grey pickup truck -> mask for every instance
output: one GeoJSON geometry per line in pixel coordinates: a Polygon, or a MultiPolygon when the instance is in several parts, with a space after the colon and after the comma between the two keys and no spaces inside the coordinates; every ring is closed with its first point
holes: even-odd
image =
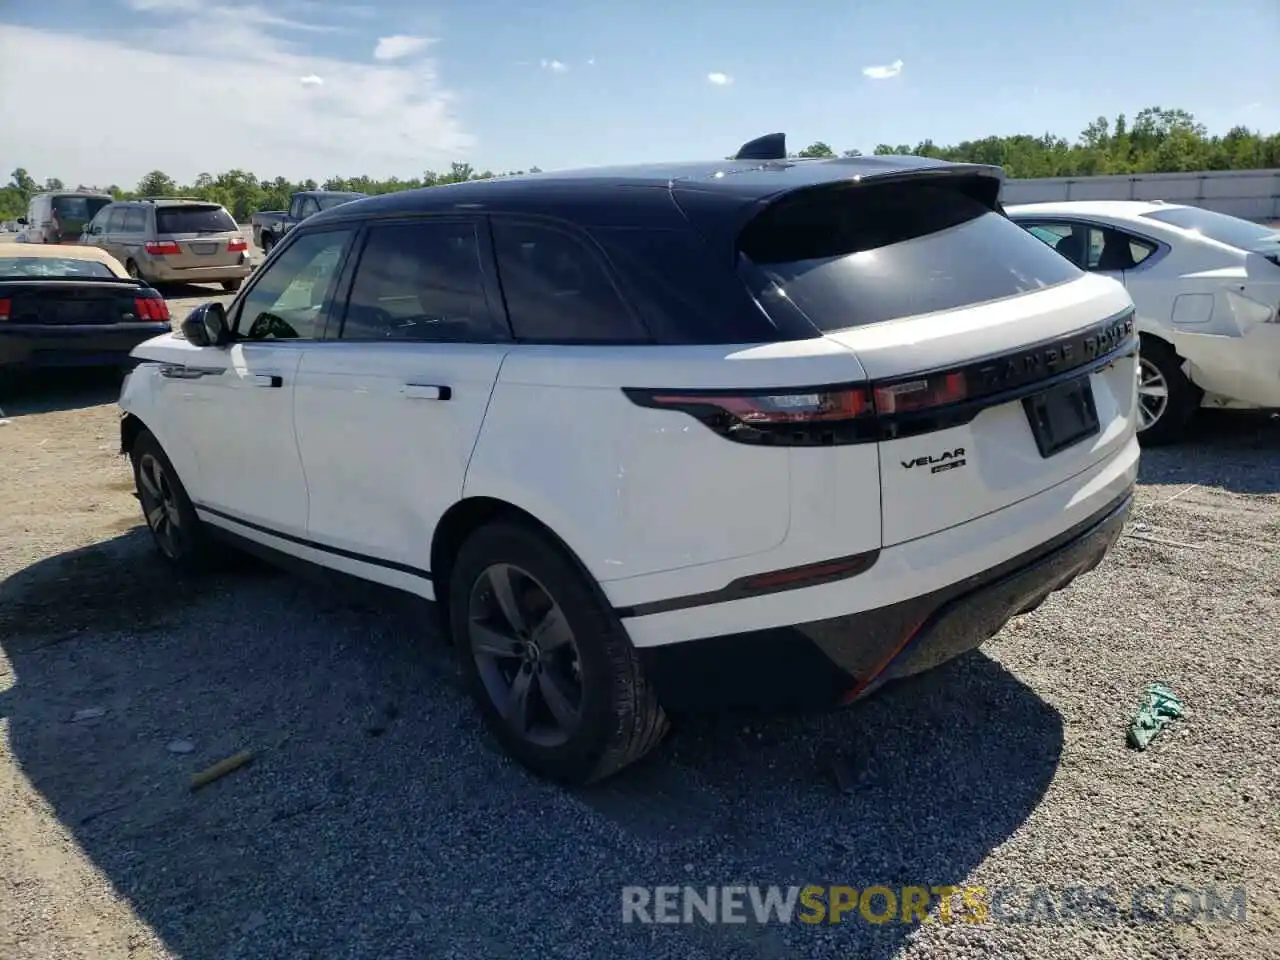
{"type": "Polygon", "coordinates": [[[323,210],[345,203],[365,198],[367,194],[356,192],[318,191],[300,191],[292,195],[289,209],[285,211],[262,211],[251,216],[251,224],[255,244],[266,254],[295,225],[310,216],[323,210]]]}

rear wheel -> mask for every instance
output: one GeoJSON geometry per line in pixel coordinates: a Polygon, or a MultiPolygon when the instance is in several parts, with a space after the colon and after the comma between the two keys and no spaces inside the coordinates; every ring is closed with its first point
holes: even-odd
{"type": "Polygon", "coordinates": [[[131,453],[136,489],[145,520],[158,550],[167,561],[184,572],[196,572],[206,568],[214,553],[206,533],[172,464],[155,437],[148,430],[142,430],[134,440],[131,453]]]}
{"type": "Polygon", "coordinates": [[[449,586],[450,627],[463,677],[490,731],[509,754],[538,775],[561,782],[579,784],[604,779],[643,756],[661,740],[669,725],[620,622],[583,571],[559,548],[530,526],[501,520],[478,530],[464,543],[453,566],[449,586]]]}
{"type": "Polygon", "coordinates": [[[230,292],[237,292],[241,287],[244,281],[240,278],[224,281],[221,284],[225,291],[230,292]]]}
{"type": "Polygon", "coordinates": [[[264,257],[269,254],[274,244],[271,234],[269,234],[264,232],[261,236],[260,244],[264,257]]]}
{"type": "Polygon", "coordinates": [[[126,261],[125,268],[128,275],[135,280],[139,280],[146,282],[134,260],[130,259],[126,261]]]}
{"type": "Polygon", "coordinates": [[[1159,340],[1143,338],[1137,367],[1138,387],[1138,438],[1144,445],[1153,446],[1176,442],[1183,437],[1189,420],[1199,406],[1201,394],[1182,371],[1183,361],[1169,345],[1159,340]]]}

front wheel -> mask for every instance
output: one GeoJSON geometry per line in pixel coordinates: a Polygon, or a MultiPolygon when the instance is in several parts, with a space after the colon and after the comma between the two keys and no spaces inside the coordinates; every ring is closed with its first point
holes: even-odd
{"type": "Polygon", "coordinates": [[[157,548],[166,561],[183,572],[197,572],[207,567],[213,552],[206,533],[172,464],[157,440],[149,431],[143,430],[135,439],[131,452],[136,489],[145,520],[157,548]]]}
{"type": "Polygon", "coordinates": [[[669,724],[620,622],[583,571],[559,547],[530,526],[502,520],[479,529],[464,543],[452,568],[449,589],[450,627],[463,678],[490,731],[510,755],[536,774],[562,783],[581,784],[606,778],[648,753],[665,735],[669,724]]]}

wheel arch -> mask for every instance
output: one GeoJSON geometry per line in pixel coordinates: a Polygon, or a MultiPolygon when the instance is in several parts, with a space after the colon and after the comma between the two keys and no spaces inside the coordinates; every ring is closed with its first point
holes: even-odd
{"type": "Polygon", "coordinates": [[[482,526],[501,520],[507,520],[527,525],[545,537],[571,561],[594,591],[609,605],[598,582],[580,556],[556,530],[529,511],[509,501],[490,496],[479,495],[464,498],[452,505],[441,518],[434,531],[430,552],[430,570],[436,598],[444,622],[448,624],[449,580],[457,554],[468,537],[482,526]]]}
{"type": "Polygon", "coordinates": [[[121,438],[120,453],[127,456],[132,454],[132,450],[138,436],[144,431],[154,432],[135,414],[131,413],[125,413],[120,422],[120,434],[121,438]]]}

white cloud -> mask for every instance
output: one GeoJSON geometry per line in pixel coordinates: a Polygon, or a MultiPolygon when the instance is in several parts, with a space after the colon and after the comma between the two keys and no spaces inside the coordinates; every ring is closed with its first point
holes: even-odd
{"type": "Polygon", "coordinates": [[[711,84],[719,86],[725,86],[733,83],[733,78],[728,74],[721,72],[712,72],[707,74],[707,79],[711,84]]]}
{"type": "Polygon", "coordinates": [[[569,67],[564,63],[558,60],[545,58],[540,61],[540,66],[544,69],[554,73],[564,73],[568,71],[569,67]]]}
{"type": "Polygon", "coordinates": [[[279,36],[287,28],[238,15],[246,8],[200,7],[190,12],[181,0],[132,0],[136,3],[162,4],[173,16],[157,17],[125,34],[90,36],[0,24],[0,60],[7,76],[42,76],[39,98],[0,96],[0,170],[24,166],[38,178],[57,177],[72,183],[131,186],[150,170],[159,168],[184,183],[202,173],[244,168],[261,177],[322,180],[333,175],[416,176],[426,169],[447,169],[449,162],[466,159],[475,142],[454,113],[454,96],[440,81],[431,61],[358,63],[311,53],[297,42],[316,35],[303,29],[279,36]],[[89,90],[146,90],[147,114],[158,118],[157,135],[138,137],[115,110],[85,110],[89,90]],[[48,116],[76,115],[75,124],[50,124],[48,116]],[[75,71],[47,71],[48,63],[76,63],[75,71]]]}
{"type": "Polygon", "coordinates": [[[862,73],[869,78],[877,80],[891,79],[901,74],[904,65],[903,60],[899,59],[888,65],[875,65],[864,67],[862,73]]]}
{"type": "Polygon", "coordinates": [[[405,35],[395,35],[378,39],[373,56],[378,60],[389,60],[400,59],[422,51],[433,41],[429,38],[405,35]]]}

